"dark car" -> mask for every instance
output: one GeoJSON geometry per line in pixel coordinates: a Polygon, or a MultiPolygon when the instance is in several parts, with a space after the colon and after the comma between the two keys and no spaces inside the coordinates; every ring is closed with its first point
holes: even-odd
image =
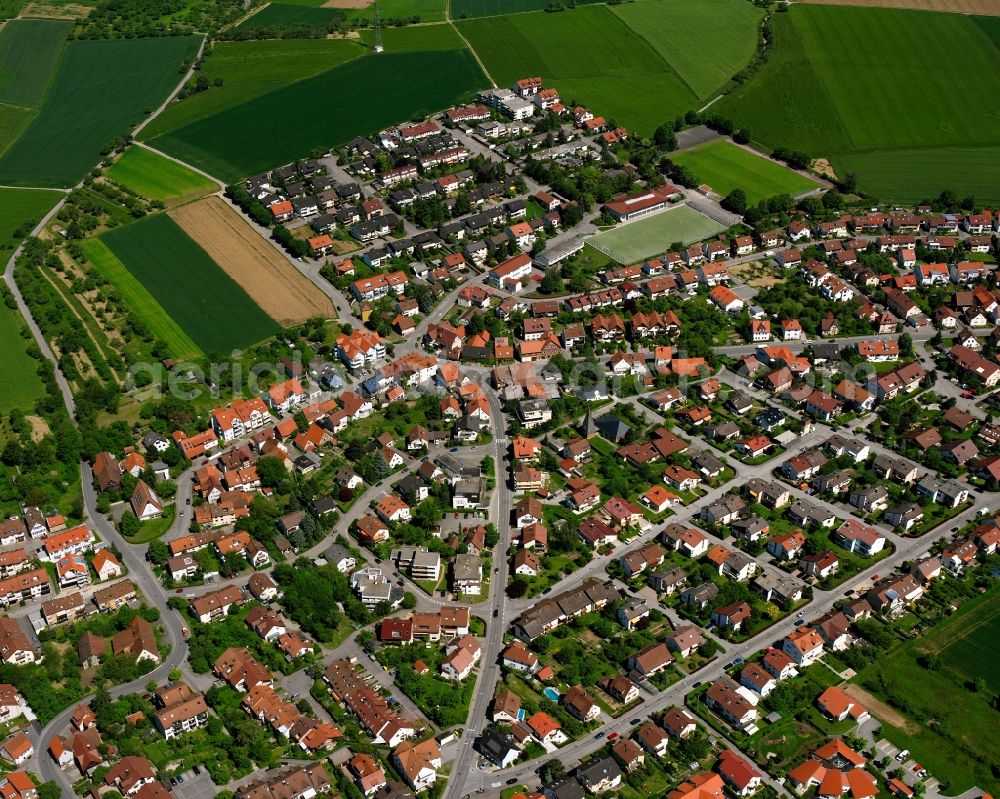
{"type": "Polygon", "coordinates": [[[494,618],[497,618],[499,614],[499,609],[494,609],[492,614],[494,618]]]}
{"type": "Polygon", "coordinates": [[[517,782],[517,778],[511,778],[506,781],[507,786],[508,785],[512,785],[516,783],[517,782]]]}

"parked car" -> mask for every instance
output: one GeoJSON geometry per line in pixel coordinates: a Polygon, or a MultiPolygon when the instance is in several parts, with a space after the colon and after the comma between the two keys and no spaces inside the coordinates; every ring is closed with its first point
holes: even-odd
{"type": "Polygon", "coordinates": [[[895,761],[901,762],[905,761],[909,755],[909,749],[904,749],[898,753],[895,757],[895,761]]]}

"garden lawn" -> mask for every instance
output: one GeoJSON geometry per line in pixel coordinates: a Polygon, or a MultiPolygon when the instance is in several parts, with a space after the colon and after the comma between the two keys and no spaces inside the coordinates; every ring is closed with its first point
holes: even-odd
{"type": "Polygon", "coordinates": [[[109,178],[151,200],[172,201],[183,199],[191,199],[209,194],[218,188],[216,184],[199,174],[156,153],[133,145],[123,155],[106,173],[109,178]]]}
{"type": "Polygon", "coordinates": [[[244,348],[272,336],[280,329],[277,323],[263,312],[237,283],[231,278],[166,214],[159,214],[101,235],[104,243],[205,353],[223,356],[237,348],[244,348]]]}
{"type": "Polygon", "coordinates": [[[212,86],[207,90],[173,102],[141,131],[140,138],[146,140],[282,87],[310,77],[364,54],[365,50],[358,42],[346,40],[304,39],[280,39],[225,42],[215,42],[209,57],[205,59],[200,72],[212,86]],[[223,81],[221,86],[214,86],[216,81],[223,81]]]}
{"type": "Polygon", "coordinates": [[[1000,609],[1000,593],[995,588],[989,594],[972,600],[921,638],[907,641],[865,670],[854,680],[902,713],[908,722],[906,728],[896,727],[882,719],[882,734],[898,746],[910,749],[914,758],[945,784],[942,793],[954,795],[976,786],[993,794],[1000,789],[1000,780],[990,772],[990,764],[1000,762],[1000,722],[990,704],[1000,682],[995,655],[996,624],[1000,609]],[[933,671],[918,665],[919,654],[939,650],[943,663],[939,670],[933,671]],[[967,690],[966,684],[971,674],[984,676],[990,688],[978,693],[967,690]]]}
{"type": "Polygon", "coordinates": [[[165,341],[172,356],[178,359],[202,354],[200,349],[191,338],[170,316],[155,298],[106,245],[100,238],[91,238],[81,243],[88,259],[124,298],[128,306],[150,329],[157,338],[165,341]]]}
{"type": "Polygon", "coordinates": [[[39,107],[73,26],[73,22],[24,19],[7,22],[0,31],[0,103],[33,108],[39,107]]]}
{"type": "Polygon", "coordinates": [[[619,226],[590,238],[587,243],[623,264],[639,262],[666,251],[675,242],[688,243],[706,238],[724,230],[725,227],[687,205],[680,205],[660,212],[652,216],[619,226]]]}
{"type": "Polygon", "coordinates": [[[700,0],[696,4],[685,0],[651,0],[613,6],[612,11],[655,49],[699,98],[704,99],[721,88],[751,60],[757,43],[757,27],[763,15],[760,9],[744,0],[700,0]]]}
{"type": "Polygon", "coordinates": [[[795,196],[818,188],[818,183],[794,171],[724,139],[717,139],[692,149],[674,154],[671,158],[676,164],[690,168],[700,183],[706,183],[719,194],[724,196],[738,187],[746,192],[748,203],[753,206],[761,199],[785,193],[795,196]]]}
{"type": "Polygon", "coordinates": [[[444,50],[419,53],[385,53],[363,57],[195,122],[154,140],[154,146],[225,180],[232,181],[302,157],[316,149],[325,150],[344,143],[356,135],[368,133],[410,118],[421,117],[472,97],[473,92],[486,86],[486,79],[468,50],[444,50]]]}
{"type": "Polygon", "coordinates": [[[1000,118],[992,104],[981,101],[1000,92],[1000,75],[995,68],[1000,56],[996,26],[964,15],[878,8],[795,4],[788,12],[775,14],[774,54],[755,77],[712,107],[749,129],[754,138],[771,146],[781,145],[830,159],[837,171],[858,171],[859,185],[884,200],[905,200],[933,196],[946,187],[965,193],[980,187],[991,189],[984,176],[995,172],[995,158],[1000,139],[1000,118]],[[915,163],[908,158],[911,150],[918,155],[915,163]],[[920,169],[933,161],[934,169],[920,169]]]}
{"type": "Polygon", "coordinates": [[[526,75],[540,75],[545,85],[557,87],[565,104],[583,103],[596,114],[647,135],[661,123],[695,106],[698,99],[645,39],[629,27],[606,6],[593,5],[562,13],[537,12],[485,19],[470,19],[456,23],[498,83],[505,86],[526,75]]]}
{"type": "Polygon", "coordinates": [[[125,135],[144,113],[156,107],[176,83],[181,62],[195,53],[198,39],[191,36],[125,40],[73,41],[67,45],[61,66],[38,114],[19,138],[0,159],[0,184],[68,187],[78,182],[99,159],[102,150],[116,138],[125,135]]]}

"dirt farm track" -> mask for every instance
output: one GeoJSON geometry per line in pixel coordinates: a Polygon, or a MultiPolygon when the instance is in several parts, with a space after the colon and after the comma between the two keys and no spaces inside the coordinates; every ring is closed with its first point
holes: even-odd
{"type": "Polygon", "coordinates": [[[229,276],[235,280],[264,311],[283,326],[293,326],[315,316],[332,319],[337,314],[330,300],[269,243],[261,238],[243,218],[220,197],[212,196],[169,211],[171,217],[229,276]]]}
{"type": "Polygon", "coordinates": [[[800,2],[811,4],[836,5],[845,5],[899,9],[909,9],[982,15],[1000,16],[1000,0],[794,0],[800,2]]]}

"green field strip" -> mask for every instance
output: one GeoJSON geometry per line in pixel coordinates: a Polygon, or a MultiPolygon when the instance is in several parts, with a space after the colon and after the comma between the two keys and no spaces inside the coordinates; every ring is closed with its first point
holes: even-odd
{"type": "Polygon", "coordinates": [[[172,355],[177,358],[194,357],[204,354],[195,343],[167,313],[153,296],[100,239],[86,239],[82,244],[84,252],[88,259],[103,276],[110,281],[121,294],[130,309],[140,317],[150,329],[155,337],[165,341],[172,355]]]}
{"type": "Polygon", "coordinates": [[[125,40],[75,41],[69,43],[54,81],[38,114],[0,160],[0,184],[68,187],[78,182],[99,159],[101,150],[117,137],[124,135],[149,111],[156,107],[177,83],[182,60],[193,56],[199,39],[191,36],[125,40]]]}
{"type": "Polygon", "coordinates": [[[386,53],[365,56],[251,100],[161,136],[150,142],[158,149],[229,182],[305,156],[314,149],[337,147],[357,135],[367,134],[406,119],[425,116],[471,98],[474,93],[488,84],[469,50],[444,50],[424,53],[386,53]],[[290,109],[295,109],[294,121],[289,117],[290,109]]]}
{"type": "Polygon", "coordinates": [[[41,104],[63,54],[67,38],[73,27],[73,23],[68,21],[21,19],[7,22],[0,31],[0,103],[38,109],[41,104]]]}
{"type": "Polygon", "coordinates": [[[198,173],[143,147],[132,146],[106,172],[107,177],[149,199],[163,201],[201,197],[218,190],[218,185],[198,173]]]}
{"type": "Polygon", "coordinates": [[[280,325],[265,313],[235,281],[192,239],[167,214],[157,214],[130,225],[107,232],[100,237],[105,244],[156,300],[162,308],[206,355],[225,357],[234,349],[246,348],[280,332],[280,325]]]}
{"type": "Polygon", "coordinates": [[[5,414],[16,408],[28,414],[33,410],[34,402],[44,395],[44,386],[37,373],[39,362],[27,354],[27,345],[34,343],[31,337],[24,338],[21,331],[26,330],[26,325],[17,309],[8,307],[4,304],[0,309],[0,348],[4,354],[0,361],[0,385],[4,386],[0,394],[0,413],[5,414]]]}

